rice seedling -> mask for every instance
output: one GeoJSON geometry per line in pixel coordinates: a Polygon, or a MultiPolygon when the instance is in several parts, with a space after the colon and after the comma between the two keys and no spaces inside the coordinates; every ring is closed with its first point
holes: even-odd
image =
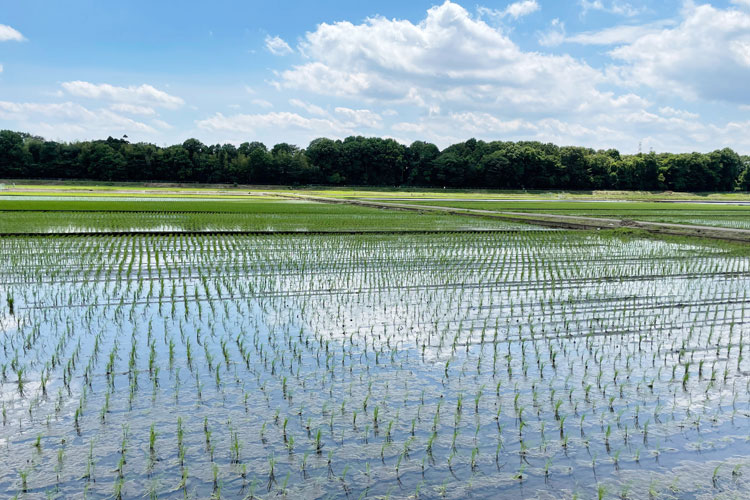
{"type": "Polygon", "coordinates": [[[23,469],[18,471],[19,477],[20,475],[21,485],[21,491],[25,493],[26,492],[28,491],[28,480],[29,472],[31,472],[27,469],[23,469]]]}
{"type": "Polygon", "coordinates": [[[601,484],[597,486],[597,499],[599,500],[603,500],[605,497],[607,493],[607,489],[605,485],[601,484]]]}

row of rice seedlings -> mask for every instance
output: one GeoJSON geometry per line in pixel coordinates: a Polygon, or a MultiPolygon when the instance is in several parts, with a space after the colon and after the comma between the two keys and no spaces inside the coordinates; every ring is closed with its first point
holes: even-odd
{"type": "MultiPolygon", "coordinates": [[[[270,491],[284,492],[320,477],[330,490],[345,493],[355,484],[366,484],[373,495],[390,483],[432,484],[446,472],[456,474],[455,485],[463,488],[481,472],[523,483],[542,476],[551,484],[564,481],[583,450],[591,456],[592,477],[665,453],[660,442],[682,431],[708,432],[742,415],[748,399],[745,359],[747,259],[707,249],[564,234],[414,238],[420,245],[380,238],[108,238],[106,247],[90,240],[56,240],[48,247],[38,240],[7,240],[10,247],[27,245],[20,276],[0,268],[14,298],[12,321],[4,318],[3,408],[15,432],[37,436],[37,469],[45,470],[43,435],[80,434],[82,442],[112,440],[117,423],[142,422],[129,442],[149,442],[147,457],[153,454],[155,436],[169,433],[160,412],[178,413],[178,476],[172,484],[186,491],[206,485],[216,497],[227,483],[261,477],[270,491]],[[45,267],[68,259],[79,247],[85,261],[107,264],[69,269],[64,281],[47,282],[45,267]],[[216,427],[208,422],[217,405],[233,424],[216,427]],[[578,260],[584,249],[606,264],[583,265],[578,260]],[[203,422],[204,454],[193,438],[203,422]],[[141,397],[147,372],[151,398],[141,397]],[[503,470],[512,456],[519,462],[514,471],[503,470]]],[[[125,435],[111,492],[124,494],[125,435]]],[[[141,472],[175,474],[150,457],[146,465],[126,468],[137,478],[141,472]]],[[[93,459],[102,461],[113,460],[103,453],[93,459]]]]}
{"type": "Polygon", "coordinates": [[[405,230],[498,229],[529,229],[525,225],[508,222],[440,214],[415,214],[381,211],[376,209],[356,208],[352,211],[353,207],[293,203],[297,211],[279,214],[277,209],[285,203],[275,201],[255,213],[207,212],[177,212],[173,211],[151,212],[81,211],[40,211],[0,212],[0,233],[48,233],[52,234],[114,232],[179,231],[274,231],[405,230]],[[298,208],[304,206],[328,208],[329,214],[311,214],[298,208]]]}

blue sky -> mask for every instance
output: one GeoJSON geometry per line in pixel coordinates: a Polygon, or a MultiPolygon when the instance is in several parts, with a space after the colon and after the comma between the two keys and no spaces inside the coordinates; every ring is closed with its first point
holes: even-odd
{"type": "Polygon", "coordinates": [[[26,131],[56,140],[84,140],[127,134],[132,140],[171,145],[193,136],[207,143],[261,140],[269,145],[284,141],[304,146],[317,136],[341,138],[351,135],[391,137],[408,144],[414,140],[428,140],[442,147],[472,137],[488,140],[531,140],[635,151],[706,151],[727,146],[750,154],[750,0],[698,1],[583,0],[566,2],[539,0],[468,2],[383,1],[377,2],[318,1],[234,2],[104,2],[73,0],[62,2],[27,0],[5,3],[0,13],[0,127],[26,131]]]}

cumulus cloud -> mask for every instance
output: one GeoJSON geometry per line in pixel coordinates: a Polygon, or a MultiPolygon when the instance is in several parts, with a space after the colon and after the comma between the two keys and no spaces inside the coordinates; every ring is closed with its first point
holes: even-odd
{"type": "Polygon", "coordinates": [[[74,102],[49,103],[0,101],[0,119],[17,124],[19,128],[33,133],[49,137],[68,139],[97,138],[108,135],[118,136],[124,134],[128,135],[141,133],[149,137],[158,134],[157,128],[165,128],[160,125],[166,123],[157,121],[154,126],[125,116],[111,109],[90,109],[74,102]]]}
{"type": "MultiPolygon", "coordinates": [[[[221,113],[217,113],[211,117],[197,121],[195,125],[204,130],[214,132],[227,132],[237,134],[262,134],[271,129],[285,137],[301,137],[305,141],[324,135],[332,137],[342,137],[355,134],[363,128],[379,128],[381,124],[381,118],[378,114],[366,109],[353,109],[342,107],[336,107],[334,116],[324,112],[312,117],[292,112],[274,112],[255,114],[238,114],[227,116],[221,113]]],[[[301,100],[295,103],[301,107],[310,107],[315,110],[315,106],[308,105],[301,100]]]]}
{"type": "Polygon", "coordinates": [[[0,24],[0,42],[9,41],[24,41],[25,37],[18,31],[10,26],[6,25],[0,24]]]}
{"type": "Polygon", "coordinates": [[[265,39],[265,44],[268,51],[275,55],[283,56],[289,54],[293,52],[292,48],[282,38],[278,36],[273,36],[267,35],[265,39]]]}
{"type": "Polygon", "coordinates": [[[684,18],[677,26],[642,36],[631,43],[613,49],[610,56],[624,63],[619,72],[621,83],[632,87],[646,86],[690,100],[700,99],[725,101],[742,104],[750,104],[750,95],[747,91],[747,83],[750,79],[750,12],[736,9],[718,9],[708,4],[696,6],[688,4],[686,8],[684,18]]]}
{"type": "Polygon", "coordinates": [[[505,15],[512,17],[515,19],[525,16],[540,10],[540,7],[536,0],[524,0],[522,1],[516,2],[509,5],[504,11],[505,15]]]}
{"type": "Polygon", "coordinates": [[[321,133],[330,132],[341,132],[340,128],[337,123],[329,119],[309,118],[296,113],[286,112],[272,112],[264,114],[238,114],[230,116],[226,116],[221,113],[217,113],[213,116],[196,122],[199,128],[215,131],[229,131],[247,133],[253,133],[267,128],[286,129],[299,129],[321,133]]]}
{"type": "MultiPolygon", "coordinates": [[[[240,130],[262,134],[264,130],[276,130],[306,140],[322,135],[339,136],[388,130],[400,140],[430,140],[442,147],[468,138],[551,141],[566,144],[581,144],[597,147],[616,147],[633,153],[641,140],[645,146],[680,151],[714,143],[712,134],[733,132],[738,125],[708,125],[691,107],[655,105],[649,97],[653,94],[630,68],[636,64],[624,58],[628,48],[649,37],[659,37],[681,29],[688,21],[666,20],[640,26],[633,24],[569,36],[562,21],[554,19],[547,33],[539,35],[548,46],[569,43],[621,46],[610,52],[617,63],[594,67],[569,55],[526,51],[513,42],[506,29],[496,28],[449,0],[428,10],[421,22],[373,17],[360,23],[342,22],[320,24],[300,40],[299,49],[306,61],[276,73],[275,87],[280,91],[307,92],[308,102],[294,97],[288,101],[299,112],[225,116],[219,115],[197,122],[205,130],[240,130]],[[330,112],[318,105],[317,99],[336,103],[330,112]]],[[[747,48],[742,37],[733,36],[731,41],[735,66],[743,64],[747,48]]],[[[628,14],[625,3],[609,2],[600,5],[614,13],[628,14]]],[[[681,45],[673,40],[668,51],[665,44],[662,53],[678,50],[681,45]]],[[[654,57],[654,48],[640,48],[645,57],[654,57]]],[[[724,11],[736,16],[746,14],[736,8],[724,11]]],[[[510,6],[499,12],[512,19],[510,6]]],[[[693,16],[693,7],[683,10],[684,16],[693,16]]],[[[750,138],[739,140],[735,147],[750,143],[750,138]]],[[[694,40],[711,40],[707,36],[695,36],[694,40]]],[[[704,68],[705,80],[713,73],[704,68]]],[[[732,85],[739,85],[747,79],[737,79],[732,85]]]]}
{"type": "Polygon", "coordinates": [[[523,51],[501,31],[472,16],[462,7],[447,0],[441,5],[429,9],[425,19],[416,24],[406,20],[392,20],[380,17],[369,18],[361,24],[342,22],[319,25],[316,30],[307,34],[299,47],[309,61],[281,72],[278,84],[279,89],[296,89],[372,103],[413,104],[433,114],[458,108],[486,108],[548,113],[574,110],[584,103],[611,104],[609,95],[598,90],[597,85],[605,81],[605,75],[584,62],[567,55],[554,55],[523,51]]]}
{"type": "Polygon", "coordinates": [[[492,9],[485,7],[479,7],[478,11],[482,15],[486,15],[501,20],[509,17],[515,20],[533,13],[540,10],[540,7],[536,0],[522,0],[510,4],[504,9],[492,9]]]}
{"type": "Polygon", "coordinates": [[[584,124],[553,118],[544,118],[532,120],[521,118],[503,118],[492,113],[480,112],[453,113],[446,117],[425,117],[413,122],[401,122],[393,125],[391,129],[415,139],[430,140],[441,147],[473,137],[488,140],[538,140],[542,142],[553,142],[564,145],[569,144],[577,145],[584,144],[594,147],[601,148],[631,146],[636,147],[638,140],[616,127],[611,127],[608,123],[595,120],[584,124]]]}
{"type": "Polygon", "coordinates": [[[68,94],[79,97],[104,100],[139,105],[148,105],[172,109],[176,109],[184,105],[184,100],[157,89],[151,85],[145,84],[138,86],[121,87],[108,84],[95,84],[83,81],[62,82],[62,87],[68,94]]]}
{"type": "MultiPolygon", "coordinates": [[[[525,50],[512,40],[513,29],[503,25],[540,11],[538,0],[507,1],[497,10],[478,7],[479,16],[448,0],[427,10],[420,22],[374,17],[358,22],[322,23],[306,34],[294,48],[277,35],[265,37],[265,49],[278,56],[297,52],[302,59],[275,72],[271,84],[282,93],[272,98],[261,89],[248,87],[245,105],[253,104],[252,112],[242,114],[240,105],[228,105],[237,111],[198,115],[194,125],[207,137],[235,140],[291,141],[301,145],[318,136],[341,137],[358,134],[398,137],[400,141],[429,140],[442,147],[472,137],[488,140],[534,140],[636,151],[639,141],[658,150],[688,151],[726,145],[750,151],[749,125],[739,111],[750,109],[750,96],[743,87],[750,78],[750,0],[733,0],[731,6],[722,8],[686,2],[675,18],[641,25],[631,18],[609,28],[570,34],[562,20],[554,19],[537,35],[541,51],[525,50]],[[708,101],[727,101],[736,114],[720,123],[710,123],[698,113],[708,101]],[[607,47],[590,63],[562,52],[561,43],[607,47]]],[[[72,81],[63,83],[53,99],[79,102],[37,103],[0,102],[0,119],[16,128],[50,136],[78,138],[124,133],[162,134],[172,126],[158,119],[159,112],[184,107],[185,101],[150,85],[128,86],[72,81]]],[[[641,11],[625,1],[581,0],[578,4],[584,12],[596,11],[632,17],[641,11]]]]}
{"type": "Polygon", "coordinates": [[[463,113],[454,113],[450,117],[460,128],[472,134],[483,134],[487,132],[491,132],[497,134],[506,134],[510,132],[517,132],[521,130],[534,131],[538,128],[533,124],[521,119],[503,120],[488,113],[465,112],[463,113]]]}

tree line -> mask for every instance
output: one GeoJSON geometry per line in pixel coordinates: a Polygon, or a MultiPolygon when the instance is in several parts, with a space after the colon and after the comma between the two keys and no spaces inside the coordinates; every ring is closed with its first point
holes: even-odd
{"type": "Polygon", "coordinates": [[[343,140],[315,139],[304,149],[283,142],[269,148],[259,142],[246,142],[237,147],[231,144],[206,145],[196,139],[189,139],[181,144],[163,147],[147,143],[130,143],[127,138],[74,142],[55,142],[25,133],[3,130],[0,134],[0,179],[73,179],[99,181],[144,181],[297,185],[302,184],[471,188],[588,190],[593,189],[701,191],[750,191],[750,157],[740,155],[728,148],[706,153],[653,153],[625,155],[614,149],[602,150],[529,141],[520,142],[468,140],[441,150],[432,143],[417,141],[407,146],[392,139],[349,137],[343,140]]]}

